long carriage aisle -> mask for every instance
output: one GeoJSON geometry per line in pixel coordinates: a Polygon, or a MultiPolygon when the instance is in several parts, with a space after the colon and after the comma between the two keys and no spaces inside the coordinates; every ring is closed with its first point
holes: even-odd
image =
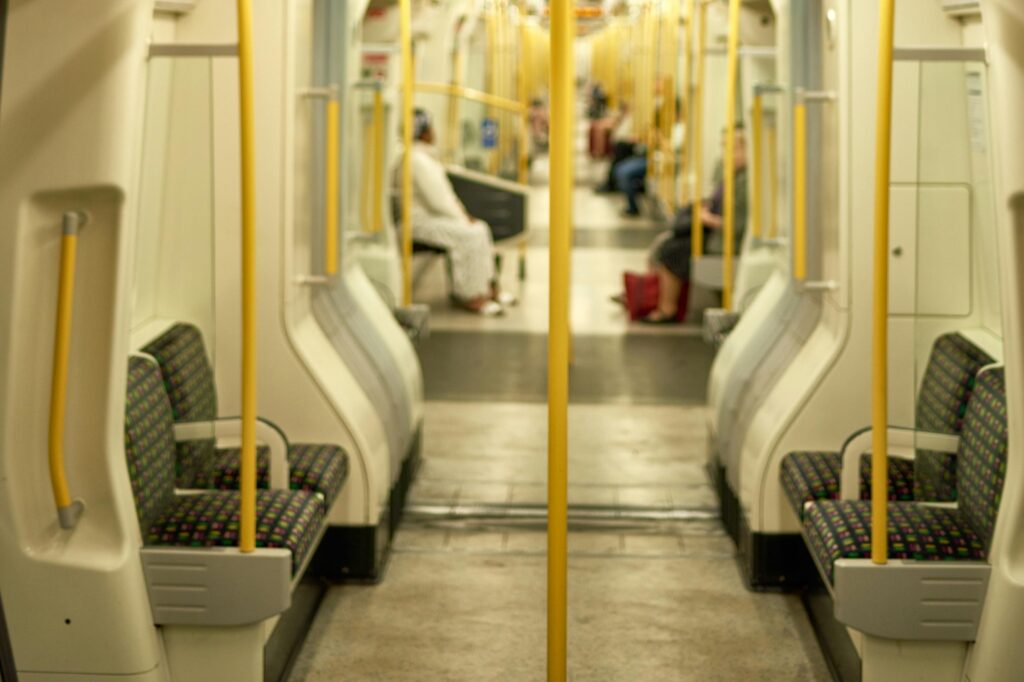
{"type": "MultiPolygon", "coordinates": [[[[574,680],[828,680],[828,674],[797,596],[748,593],[742,584],[732,545],[723,532],[704,470],[704,389],[712,356],[694,328],[647,329],[630,324],[608,297],[618,291],[623,269],[642,269],[655,226],[644,220],[623,221],[619,216],[621,198],[594,195],[590,182],[604,170],[586,159],[582,127],[577,183],[573,291],[574,360],[570,420],[570,671],[574,680]]],[[[311,682],[322,680],[543,680],[545,667],[545,545],[544,520],[546,456],[547,195],[545,158],[533,164],[532,233],[527,254],[529,270],[520,305],[503,318],[485,320],[448,309],[440,263],[418,263],[416,297],[432,305],[431,336],[421,347],[427,394],[424,459],[386,575],[379,585],[332,587],[315,622],[291,679],[311,682]]],[[[514,271],[505,273],[506,287],[516,287],[514,271]]]]}

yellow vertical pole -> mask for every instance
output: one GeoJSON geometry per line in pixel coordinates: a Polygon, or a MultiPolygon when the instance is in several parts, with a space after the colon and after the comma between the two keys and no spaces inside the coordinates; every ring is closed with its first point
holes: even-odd
{"type": "Polygon", "coordinates": [[[752,138],[751,142],[752,158],[752,223],[751,228],[753,237],[759,239],[762,235],[763,228],[762,199],[763,156],[762,152],[763,124],[763,96],[759,92],[754,95],[752,107],[752,138]]]}
{"type": "MultiPolygon", "coordinates": [[[[522,106],[522,112],[520,118],[520,137],[518,149],[518,181],[524,184],[528,181],[529,161],[529,144],[530,138],[529,121],[530,103],[529,80],[530,67],[527,47],[528,37],[525,0],[520,0],[518,5],[519,14],[518,48],[519,62],[518,77],[517,81],[519,102],[522,106]]],[[[525,242],[522,242],[521,248],[525,247],[525,242]]]]}
{"type": "Polygon", "coordinates": [[[692,142],[694,173],[694,186],[691,205],[692,217],[692,256],[698,259],[703,253],[703,223],[701,215],[704,189],[703,168],[703,127],[704,113],[705,51],[707,27],[706,14],[707,2],[700,0],[697,11],[697,43],[695,68],[696,72],[696,84],[694,89],[693,116],[693,126],[692,135],[687,135],[692,142]]]}
{"type": "Polygon", "coordinates": [[[461,87],[461,79],[463,56],[456,41],[452,57],[452,76],[449,83],[454,87],[448,95],[448,108],[447,112],[448,120],[446,139],[447,139],[447,148],[445,152],[445,159],[451,162],[456,160],[456,154],[461,144],[459,120],[459,98],[455,93],[457,88],[461,87]]]}
{"type": "MultiPolygon", "coordinates": [[[[499,76],[498,72],[500,68],[497,57],[497,51],[496,42],[497,38],[496,21],[496,10],[490,6],[486,11],[485,20],[486,40],[487,44],[485,61],[487,65],[485,84],[486,91],[490,94],[496,95],[499,81],[499,76]]],[[[487,152],[488,164],[491,174],[496,175],[498,170],[498,149],[496,144],[495,147],[487,152]]],[[[485,116],[492,121],[496,121],[496,109],[488,105],[485,116]]]]}
{"type": "Polygon", "coordinates": [[[887,392],[888,344],[888,270],[891,127],[894,15],[895,0],[880,0],[875,164],[873,322],[872,375],[872,511],[871,557],[875,564],[887,563],[888,527],[888,465],[887,442],[888,407],[887,392]]]}
{"type": "Polygon", "coordinates": [[[767,138],[769,169],[769,238],[775,239],[778,234],[778,156],[776,124],[770,127],[766,133],[767,138]]]}
{"type": "Polygon", "coordinates": [[[257,403],[256,382],[256,326],[255,271],[256,267],[255,202],[255,142],[254,119],[254,73],[251,0],[237,0],[237,15],[241,154],[241,231],[242,367],[241,404],[242,420],[240,476],[240,519],[239,550],[245,553],[254,551],[256,546],[256,480],[257,476],[255,428],[257,403]]]}
{"type": "Polygon", "coordinates": [[[567,540],[569,359],[569,305],[570,227],[572,222],[574,78],[572,8],[570,0],[551,0],[551,138],[550,223],[551,227],[548,360],[548,642],[547,682],[564,682],[567,678],[567,540]]]}
{"type": "Polygon", "coordinates": [[[372,229],[374,233],[380,232],[383,226],[384,161],[384,111],[381,84],[376,85],[373,95],[373,124],[372,128],[373,148],[373,190],[372,229]]]}
{"type": "Polygon", "coordinates": [[[723,307],[727,310],[732,310],[735,225],[735,197],[736,193],[734,152],[735,148],[735,128],[737,109],[739,19],[740,9],[740,0],[730,0],[729,9],[729,27],[726,90],[727,95],[726,118],[726,142],[723,162],[724,186],[723,228],[724,234],[723,275],[723,307]]]}
{"type": "Polygon", "coordinates": [[[328,276],[336,274],[338,269],[339,189],[339,144],[340,108],[336,92],[332,92],[327,102],[326,113],[326,160],[327,164],[325,190],[325,269],[328,276]]]}
{"type": "Polygon", "coordinates": [[[407,306],[412,303],[412,270],[411,266],[412,254],[412,171],[411,158],[413,142],[413,91],[415,76],[413,69],[411,18],[411,0],[400,0],[400,40],[403,81],[402,96],[402,116],[403,154],[401,174],[402,218],[402,243],[403,305],[407,306]]]}
{"type": "Polygon", "coordinates": [[[693,96],[693,42],[695,17],[694,0],[686,0],[686,20],[684,36],[683,61],[684,79],[682,106],[682,119],[686,128],[686,142],[683,147],[680,172],[681,180],[678,184],[677,204],[681,206],[689,202],[691,198],[691,189],[689,184],[691,161],[691,151],[694,147],[692,109],[691,100],[693,96]]]}
{"type": "Polygon", "coordinates": [[[802,91],[797,91],[793,112],[794,122],[793,126],[794,144],[794,218],[793,241],[793,276],[798,281],[804,281],[806,277],[807,253],[806,254],[807,236],[807,108],[802,91]]]}

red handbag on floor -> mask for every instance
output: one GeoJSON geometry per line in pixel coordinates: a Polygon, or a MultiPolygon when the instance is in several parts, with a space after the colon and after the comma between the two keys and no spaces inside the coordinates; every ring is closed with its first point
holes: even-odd
{"type": "MultiPolygon", "coordinates": [[[[660,288],[658,278],[655,273],[637,273],[628,271],[623,273],[625,298],[625,304],[631,320],[638,320],[645,317],[657,308],[660,288]]],[[[682,321],[686,314],[689,282],[684,280],[678,303],[676,319],[682,321]]]]}

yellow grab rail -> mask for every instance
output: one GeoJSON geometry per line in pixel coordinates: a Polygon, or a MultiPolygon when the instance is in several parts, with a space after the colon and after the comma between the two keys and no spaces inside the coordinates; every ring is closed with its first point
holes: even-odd
{"type": "Polygon", "coordinates": [[[239,548],[241,552],[253,552],[256,546],[256,483],[257,475],[255,430],[256,420],[256,351],[255,250],[256,246],[255,223],[255,142],[253,90],[254,78],[251,0],[237,0],[237,13],[241,156],[241,189],[242,353],[242,383],[241,390],[242,434],[240,472],[240,521],[239,548]]]}
{"type": "Polygon", "coordinates": [[[568,406],[570,347],[569,314],[569,279],[572,213],[574,117],[575,96],[574,83],[573,16],[570,0],[551,0],[551,136],[550,224],[551,228],[548,359],[548,579],[547,682],[565,682],[567,675],[567,620],[568,406]]]}
{"type": "MultiPolygon", "coordinates": [[[[517,91],[519,102],[522,108],[520,115],[520,138],[518,148],[518,181],[523,184],[527,184],[529,171],[529,144],[531,135],[529,121],[529,109],[530,103],[529,82],[530,66],[527,48],[529,38],[525,16],[526,10],[525,0],[520,0],[518,4],[519,16],[518,34],[519,64],[517,79],[517,91]]],[[[525,240],[520,245],[520,249],[525,248],[525,240]]]]}
{"type": "Polygon", "coordinates": [[[794,160],[794,220],[793,243],[793,278],[800,282],[806,280],[807,257],[807,106],[803,91],[798,90],[793,110],[794,160]]]}
{"type": "Polygon", "coordinates": [[[763,95],[759,92],[755,92],[752,107],[752,137],[751,141],[752,181],[751,211],[752,215],[751,230],[752,236],[758,240],[762,235],[763,226],[762,205],[762,182],[763,168],[762,149],[763,127],[763,95]]]}
{"type": "Polygon", "coordinates": [[[478,90],[457,85],[437,82],[427,82],[421,81],[415,83],[415,90],[419,92],[450,95],[477,102],[499,109],[510,111],[521,114],[528,110],[523,104],[517,101],[478,90]]]}
{"type": "Polygon", "coordinates": [[[685,126],[686,142],[683,149],[680,173],[682,180],[678,185],[678,194],[677,205],[681,206],[690,202],[691,198],[690,177],[691,151],[694,147],[693,136],[692,99],[694,86],[693,77],[693,40],[695,16],[694,11],[694,0],[686,0],[686,21],[684,35],[684,92],[682,100],[682,118],[685,126]]]}
{"type": "Polygon", "coordinates": [[[732,310],[735,222],[735,197],[736,193],[734,152],[735,148],[735,132],[737,104],[738,72],[738,50],[740,7],[740,0],[730,0],[729,9],[729,26],[726,88],[727,92],[726,121],[727,130],[723,166],[724,195],[723,215],[724,219],[723,276],[723,309],[732,310]]]}
{"type": "Polygon", "coordinates": [[[379,83],[373,93],[373,119],[372,128],[373,150],[373,203],[371,228],[374,233],[380,232],[383,225],[384,161],[384,116],[383,97],[381,88],[379,83]]]}
{"type": "Polygon", "coordinates": [[[412,171],[411,158],[413,142],[413,89],[414,81],[411,26],[411,0],[400,0],[400,25],[401,65],[403,77],[402,100],[402,120],[403,154],[401,170],[401,203],[402,207],[401,228],[401,241],[403,284],[403,305],[408,306],[412,304],[412,270],[411,266],[412,254],[412,171]]]}
{"type": "Polygon", "coordinates": [[[325,259],[325,271],[328,276],[336,275],[338,269],[339,189],[340,152],[339,147],[340,110],[336,88],[332,90],[326,105],[326,171],[325,194],[325,233],[324,237],[325,259]]]}
{"type": "Polygon", "coordinates": [[[703,222],[702,218],[703,196],[703,123],[704,115],[703,108],[705,47],[707,30],[706,11],[708,1],[700,0],[697,13],[697,51],[695,68],[696,72],[696,83],[693,96],[693,131],[688,136],[692,141],[694,172],[694,187],[691,199],[691,212],[692,234],[691,241],[693,258],[699,258],[703,253],[703,222]]]}
{"type": "Polygon", "coordinates": [[[768,235],[769,239],[775,239],[778,235],[778,174],[777,170],[778,162],[777,133],[775,126],[768,128],[767,135],[767,139],[769,166],[769,213],[770,219],[768,235]]]}
{"type": "Polygon", "coordinates": [[[65,470],[64,443],[67,391],[67,383],[74,295],[78,230],[84,222],[84,215],[76,211],[63,214],[58,293],[52,371],[48,439],[48,461],[52,488],[60,526],[65,529],[74,529],[84,509],[83,501],[71,499],[65,470]]]}
{"type": "Polygon", "coordinates": [[[889,210],[893,60],[894,9],[895,0],[880,0],[876,129],[873,264],[874,268],[873,301],[872,396],[872,509],[871,558],[875,564],[886,564],[888,551],[888,463],[887,436],[888,416],[887,383],[888,353],[888,278],[889,210]]]}

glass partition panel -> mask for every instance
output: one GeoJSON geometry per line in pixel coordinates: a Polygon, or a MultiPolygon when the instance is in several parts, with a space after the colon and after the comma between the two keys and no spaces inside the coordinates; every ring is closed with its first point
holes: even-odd
{"type": "Polygon", "coordinates": [[[205,57],[154,57],[148,63],[143,135],[139,163],[139,185],[132,308],[132,351],[139,350],[178,321],[195,325],[201,332],[210,362],[214,362],[216,342],[216,257],[214,204],[212,59],[205,57]]]}
{"type": "Polygon", "coordinates": [[[211,60],[207,58],[166,58],[151,58],[148,68],[144,131],[141,154],[135,277],[133,292],[132,325],[135,330],[161,320],[184,320],[197,324],[212,348],[216,314],[214,287],[215,261],[214,241],[211,60]]]}
{"type": "MultiPolygon", "coordinates": [[[[903,184],[895,181],[892,190],[893,217],[890,250],[890,300],[896,317],[909,308],[914,320],[911,326],[894,317],[890,327],[894,329],[890,369],[896,401],[890,411],[896,424],[913,424],[917,431],[958,434],[963,425],[966,398],[972,386],[971,375],[1002,356],[1002,339],[995,195],[993,191],[986,66],[979,62],[927,62],[909,64],[906,77],[916,82],[915,182],[903,184]],[[897,368],[912,353],[913,376],[903,376],[897,368]]],[[[955,460],[922,441],[926,437],[918,434],[916,441],[915,486],[919,499],[956,500],[957,492],[955,460]]]]}

